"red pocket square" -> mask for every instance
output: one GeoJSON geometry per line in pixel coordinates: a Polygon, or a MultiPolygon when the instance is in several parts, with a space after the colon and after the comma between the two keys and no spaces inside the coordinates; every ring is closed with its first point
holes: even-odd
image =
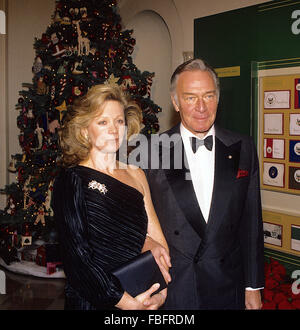
{"type": "Polygon", "coordinates": [[[248,170],[243,170],[239,169],[236,177],[237,179],[240,178],[248,176],[249,174],[248,170]]]}

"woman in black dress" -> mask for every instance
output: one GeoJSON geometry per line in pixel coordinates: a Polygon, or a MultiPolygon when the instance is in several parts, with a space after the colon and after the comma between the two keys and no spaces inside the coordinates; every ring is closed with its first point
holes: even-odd
{"type": "Polygon", "coordinates": [[[111,271],[148,248],[155,246],[153,254],[163,273],[167,282],[171,279],[167,269],[171,266],[166,242],[152,204],[148,184],[142,169],[122,164],[117,160],[117,152],[125,138],[127,127],[127,138],[140,131],[141,111],[136,104],[129,101],[119,86],[105,85],[96,85],[68,111],[61,133],[62,163],[64,168],[55,181],[53,195],[53,206],[60,239],[64,269],[67,281],[65,292],[65,309],[89,310],[94,309],[157,309],[165,302],[167,288],[152,296],[150,295],[158,289],[156,284],[134,298],[124,291],[118,279],[112,275],[111,271]]]}

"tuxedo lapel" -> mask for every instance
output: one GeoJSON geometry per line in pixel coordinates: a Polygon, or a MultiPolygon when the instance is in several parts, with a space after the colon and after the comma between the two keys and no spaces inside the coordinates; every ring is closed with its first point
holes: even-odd
{"type": "Polygon", "coordinates": [[[192,181],[190,178],[190,173],[183,145],[182,138],[177,143],[181,144],[170,147],[170,169],[164,169],[167,179],[171,187],[176,200],[180,208],[188,221],[197,234],[203,239],[205,233],[206,223],[204,219],[196,197],[192,181]],[[180,161],[182,165],[180,169],[176,169],[175,164],[180,164],[180,161]],[[176,152],[177,150],[182,150],[181,155],[176,152]],[[178,160],[178,157],[181,157],[181,160],[178,160]]]}
{"type": "Polygon", "coordinates": [[[239,141],[229,145],[224,144],[216,135],[215,140],[215,171],[214,186],[213,191],[210,211],[208,221],[208,226],[207,230],[217,229],[218,225],[220,225],[220,219],[222,219],[222,214],[226,208],[231,197],[232,185],[236,177],[238,170],[240,154],[241,142],[239,141]]]}

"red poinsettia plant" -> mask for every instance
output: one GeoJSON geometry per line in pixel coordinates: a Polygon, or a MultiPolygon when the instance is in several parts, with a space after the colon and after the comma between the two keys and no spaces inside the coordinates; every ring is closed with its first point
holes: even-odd
{"type": "Polygon", "coordinates": [[[272,258],[265,262],[265,287],[262,293],[262,297],[263,305],[262,309],[269,309],[273,310],[278,309],[300,309],[300,294],[294,294],[292,291],[292,281],[287,274],[285,267],[276,260],[272,258]]]}

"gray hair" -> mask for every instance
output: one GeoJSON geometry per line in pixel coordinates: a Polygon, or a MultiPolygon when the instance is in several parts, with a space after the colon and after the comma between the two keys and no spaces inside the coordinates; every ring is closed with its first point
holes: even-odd
{"type": "Polygon", "coordinates": [[[170,90],[171,94],[174,98],[176,103],[178,104],[178,99],[176,91],[177,84],[179,76],[182,72],[189,71],[196,71],[198,70],[203,71],[207,71],[211,74],[215,84],[217,92],[217,98],[219,101],[220,90],[219,79],[216,72],[215,71],[208,63],[201,59],[192,59],[186,62],[185,62],[177,67],[173,74],[171,78],[171,85],[170,90]]]}

